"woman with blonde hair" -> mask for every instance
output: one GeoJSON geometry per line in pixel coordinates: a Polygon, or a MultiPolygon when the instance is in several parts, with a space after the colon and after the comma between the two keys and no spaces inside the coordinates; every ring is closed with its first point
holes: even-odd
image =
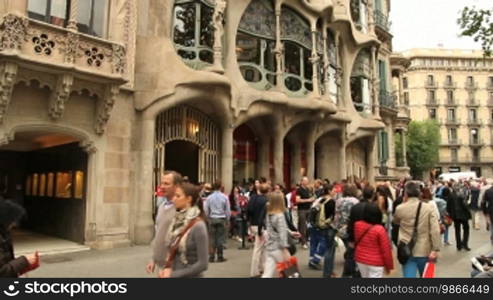
{"type": "Polygon", "coordinates": [[[278,263],[288,260],[290,258],[288,238],[289,231],[284,214],[286,210],[283,194],[281,193],[272,192],[267,195],[268,200],[266,221],[267,231],[266,253],[263,278],[269,278],[278,277],[277,270],[276,268],[278,263]]]}

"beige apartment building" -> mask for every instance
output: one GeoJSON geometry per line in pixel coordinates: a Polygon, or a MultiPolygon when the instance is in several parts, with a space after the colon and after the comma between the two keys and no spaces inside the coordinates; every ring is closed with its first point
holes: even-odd
{"type": "Polygon", "coordinates": [[[492,133],[493,121],[493,58],[483,58],[483,51],[438,49],[415,49],[394,55],[408,61],[408,66],[400,77],[401,95],[405,103],[409,103],[411,114],[411,119],[416,120],[434,119],[440,124],[441,140],[437,169],[438,173],[443,172],[475,171],[478,176],[493,178],[493,137],[492,133]]]}
{"type": "Polygon", "coordinates": [[[154,193],[161,171],[168,169],[178,170],[196,183],[221,179],[228,194],[234,184],[262,176],[291,187],[304,175],[312,178],[394,180],[409,173],[404,159],[395,159],[394,137],[404,138],[409,118],[405,105],[393,92],[390,62],[392,36],[388,20],[390,0],[110,0],[1,0],[0,8],[0,192],[24,205],[30,215],[23,225],[25,229],[59,237],[96,248],[107,248],[149,242],[153,236],[155,204],[154,193]]]}

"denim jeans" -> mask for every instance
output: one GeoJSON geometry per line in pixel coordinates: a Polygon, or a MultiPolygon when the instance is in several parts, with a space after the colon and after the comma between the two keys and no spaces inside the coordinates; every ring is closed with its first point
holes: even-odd
{"type": "Polygon", "coordinates": [[[421,278],[426,264],[428,261],[428,257],[410,257],[406,264],[403,265],[403,277],[406,278],[416,278],[417,273],[418,271],[421,278]]]}
{"type": "Polygon", "coordinates": [[[309,250],[310,263],[318,265],[324,256],[327,249],[327,245],[328,229],[317,229],[313,227],[309,229],[310,239],[310,252],[309,250]]]}
{"type": "Polygon", "coordinates": [[[444,238],[444,243],[448,243],[449,241],[449,227],[451,226],[445,226],[445,230],[443,234],[444,238]]]}
{"type": "Polygon", "coordinates": [[[324,260],[323,273],[323,277],[331,277],[334,267],[335,252],[336,246],[335,235],[336,237],[336,230],[331,228],[330,228],[328,229],[327,230],[327,236],[326,241],[327,247],[325,253],[324,260]]]}

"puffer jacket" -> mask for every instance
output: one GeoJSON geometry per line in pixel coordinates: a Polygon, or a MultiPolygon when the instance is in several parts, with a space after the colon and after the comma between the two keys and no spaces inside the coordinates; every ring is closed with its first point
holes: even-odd
{"type": "Polygon", "coordinates": [[[355,261],[364,264],[374,266],[383,266],[388,270],[392,270],[394,266],[393,263],[391,243],[388,237],[387,232],[381,224],[375,225],[362,221],[356,221],[354,228],[355,240],[357,244],[355,251],[355,261]]]}

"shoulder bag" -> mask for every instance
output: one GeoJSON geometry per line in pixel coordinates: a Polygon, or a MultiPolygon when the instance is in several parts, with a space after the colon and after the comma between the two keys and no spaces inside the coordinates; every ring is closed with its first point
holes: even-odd
{"type": "Polygon", "coordinates": [[[172,268],[172,265],[175,258],[176,257],[180,242],[183,237],[197,222],[201,220],[201,218],[200,217],[196,217],[196,218],[190,221],[189,223],[177,237],[173,243],[171,249],[170,248],[170,253],[166,262],[165,267],[166,268],[172,268]]]}
{"type": "Polygon", "coordinates": [[[406,264],[409,259],[412,255],[412,251],[415,245],[417,238],[417,229],[422,203],[421,201],[418,206],[417,213],[415,219],[415,221],[413,231],[411,238],[411,240],[407,243],[401,241],[400,240],[397,246],[397,252],[398,260],[402,265],[406,264]]]}

